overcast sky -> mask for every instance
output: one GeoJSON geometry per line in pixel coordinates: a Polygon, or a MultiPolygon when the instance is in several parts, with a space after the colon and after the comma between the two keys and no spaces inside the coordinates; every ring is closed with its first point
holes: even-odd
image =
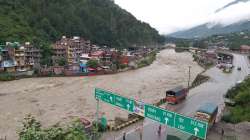
{"type": "Polygon", "coordinates": [[[250,1],[246,3],[239,3],[235,5],[229,7],[217,13],[215,13],[216,10],[235,0],[115,0],[115,3],[119,5],[124,9],[125,9],[134,15],[138,19],[144,21],[148,23],[159,31],[160,33],[165,34],[180,30],[185,29],[204,23],[209,22],[226,24],[230,24],[238,21],[242,19],[249,18],[250,16],[250,1]]]}

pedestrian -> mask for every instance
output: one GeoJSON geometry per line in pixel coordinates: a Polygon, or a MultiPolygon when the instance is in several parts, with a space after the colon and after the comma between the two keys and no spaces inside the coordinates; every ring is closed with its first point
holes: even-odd
{"type": "Polygon", "coordinates": [[[161,135],[161,125],[159,125],[158,131],[158,135],[161,135]]]}
{"type": "Polygon", "coordinates": [[[140,140],[142,140],[142,131],[140,131],[140,140]]]}
{"type": "Polygon", "coordinates": [[[123,132],[123,140],[126,140],[126,132],[123,132]]]}
{"type": "Polygon", "coordinates": [[[223,139],[224,135],[224,129],[222,127],[221,132],[221,139],[223,139]]]}

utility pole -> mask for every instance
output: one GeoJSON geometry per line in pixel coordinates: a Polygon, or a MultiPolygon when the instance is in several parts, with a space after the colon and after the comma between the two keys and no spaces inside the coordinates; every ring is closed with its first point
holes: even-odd
{"type": "MultiPolygon", "coordinates": [[[[100,122],[99,121],[99,99],[95,99],[97,100],[96,113],[96,123],[100,122]]],[[[98,124],[97,123],[97,125],[98,125],[98,124]]]]}
{"type": "Polygon", "coordinates": [[[188,84],[188,91],[189,93],[190,86],[190,82],[191,74],[190,69],[191,71],[191,66],[189,66],[189,71],[188,84]]]}
{"type": "Polygon", "coordinates": [[[96,127],[93,134],[95,134],[93,136],[95,137],[92,139],[96,140],[98,136],[98,131],[99,117],[99,99],[96,99],[97,103],[96,108],[96,123],[95,127],[96,127]],[[95,131],[96,131],[96,132],[95,133],[95,131]]]}

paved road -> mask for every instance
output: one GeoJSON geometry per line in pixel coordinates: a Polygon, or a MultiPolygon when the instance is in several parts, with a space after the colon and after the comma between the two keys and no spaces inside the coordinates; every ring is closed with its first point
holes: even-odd
{"type": "MultiPolygon", "coordinates": [[[[208,70],[205,74],[209,76],[210,76],[210,80],[207,82],[191,90],[186,101],[176,106],[172,106],[176,112],[182,113],[182,114],[190,116],[193,116],[194,112],[203,104],[206,102],[212,102],[218,105],[219,107],[219,112],[220,112],[224,105],[223,100],[223,96],[229,88],[235,85],[237,81],[240,81],[244,79],[249,73],[249,62],[246,56],[241,55],[237,54],[234,54],[234,60],[233,64],[236,66],[231,74],[226,74],[222,72],[222,71],[215,67],[208,70]],[[243,69],[240,71],[238,71],[237,68],[239,66],[243,69]]],[[[184,134],[176,131],[176,130],[169,128],[164,127],[162,130],[161,136],[158,136],[157,132],[159,124],[150,120],[146,119],[144,122],[143,133],[143,140],[166,140],[166,133],[178,133],[178,137],[180,135],[184,135],[184,134]]],[[[140,140],[140,136],[139,134],[140,132],[136,130],[131,130],[131,131],[127,133],[127,137],[126,140],[140,140]]],[[[122,140],[122,137],[116,139],[121,140],[122,140]]]]}

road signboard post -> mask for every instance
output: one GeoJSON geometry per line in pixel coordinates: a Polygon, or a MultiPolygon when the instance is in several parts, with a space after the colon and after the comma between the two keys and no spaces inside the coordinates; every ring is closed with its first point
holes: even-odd
{"type": "MultiPolygon", "coordinates": [[[[165,125],[175,128],[184,132],[195,136],[204,139],[206,139],[206,135],[208,126],[208,123],[189,117],[180,114],[167,110],[148,104],[143,104],[144,113],[145,117],[153,120],[165,125]]],[[[102,89],[96,88],[95,91],[95,97],[98,101],[97,106],[97,118],[98,116],[99,104],[99,100],[105,102],[123,109],[133,113],[136,113],[136,101],[119,95],[102,89]]]]}
{"type": "Polygon", "coordinates": [[[103,101],[104,102],[105,102],[118,107],[126,110],[132,112],[134,112],[134,100],[127,98],[124,97],[108,91],[96,88],[95,91],[95,98],[103,101]]]}
{"type": "Polygon", "coordinates": [[[176,113],[175,122],[175,128],[185,132],[193,135],[200,138],[205,139],[206,139],[206,136],[208,124],[205,122],[198,120],[197,120],[193,118],[187,117],[176,113]]]}
{"type": "Polygon", "coordinates": [[[101,100],[110,104],[114,105],[114,94],[110,93],[112,92],[101,90],[103,89],[95,89],[95,98],[101,100]]]}
{"type": "Polygon", "coordinates": [[[206,136],[208,124],[205,122],[197,120],[193,118],[184,116],[177,113],[172,112],[152,105],[147,105],[146,103],[145,108],[145,117],[161,123],[166,125],[177,129],[203,139],[206,139],[206,136]]]}
{"type": "Polygon", "coordinates": [[[167,125],[171,127],[175,127],[174,126],[175,113],[156,107],[155,106],[146,104],[145,107],[145,117],[146,117],[159,122],[163,124],[167,125]]]}
{"type": "Polygon", "coordinates": [[[134,101],[130,99],[117,95],[114,95],[115,99],[114,97],[114,105],[115,105],[123,109],[127,110],[131,112],[134,112],[134,101]]]}

